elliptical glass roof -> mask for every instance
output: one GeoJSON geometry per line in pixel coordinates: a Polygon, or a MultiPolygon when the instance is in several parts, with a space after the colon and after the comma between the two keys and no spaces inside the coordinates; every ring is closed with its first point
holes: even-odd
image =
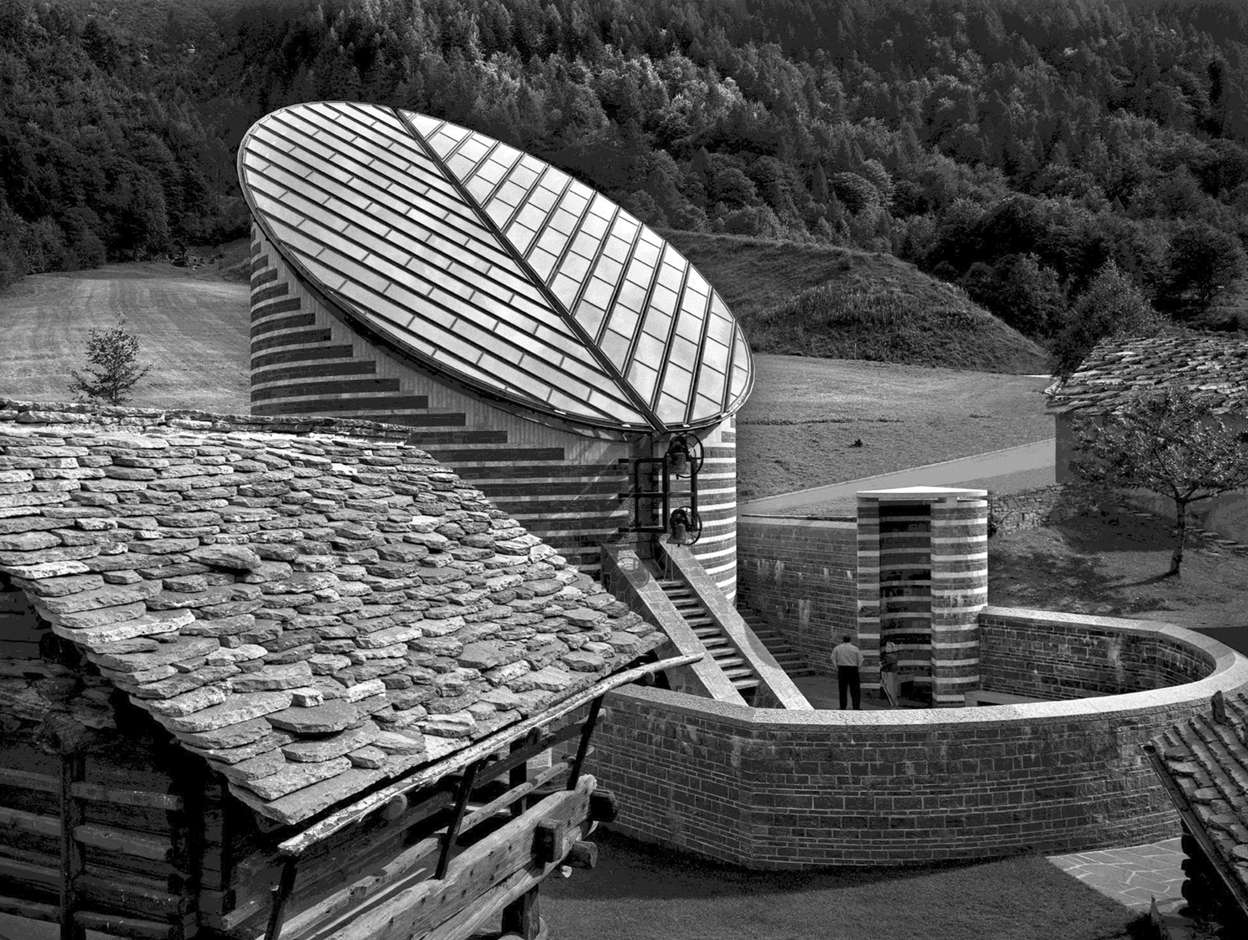
{"type": "Polygon", "coordinates": [[[752,360],[740,327],[718,294],[673,247],[609,199],[541,160],[484,135],[427,116],[380,106],[324,102],[295,105],[269,114],[252,126],[239,149],[239,176],[255,218],[288,262],[335,306],[428,365],[485,392],[575,422],[621,430],[671,430],[712,424],[741,407],[752,386],[752,360]]]}

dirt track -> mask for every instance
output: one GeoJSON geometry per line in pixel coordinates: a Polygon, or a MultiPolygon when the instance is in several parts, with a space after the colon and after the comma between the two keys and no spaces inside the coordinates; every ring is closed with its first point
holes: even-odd
{"type": "Polygon", "coordinates": [[[154,367],[136,389],[131,404],[138,406],[195,408],[236,413],[247,409],[248,285],[196,276],[166,263],[112,265],[91,271],[30,276],[0,294],[0,397],[49,401],[69,400],[70,370],[84,365],[86,341],[90,328],[114,325],[119,314],[126,314],[128,326],[141,340],[141,359],[154,367]]]}

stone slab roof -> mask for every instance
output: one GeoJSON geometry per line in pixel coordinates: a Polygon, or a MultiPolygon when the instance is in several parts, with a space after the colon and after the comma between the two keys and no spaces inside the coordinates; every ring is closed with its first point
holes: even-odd
{"type": "Polygon", "coordinates": [[[1107,340],[1097,345],[1073,375],[1048,389],[1049,410],[1056,413],[1079,411],[1105,413],[1123,405],[1133,395],[1164,387],[1183,387],[1193,390],[1210,402],[1216,412],[1248,415],[1248,338],[1238,334],[1175,332],[1148,338],[1107,340]]]}
{"type": "Polygon", "coordinates": [[[469,743],[553,706],[659,644],[659,633],[425,452],[391,439],[398,429],[360,421],[261,419],[0,401],[0,570],[28,595],[57,636],[73,641],[99,673],[228,780],[233,793],[261,815],[292,825],[396,775],[452,755],[469,743]]]}
{"type": "Polygon", "coordinates": [[[1176,724],[1152,742],[1168,776],[1181,793],[1218,853],[1223,868],[1238,880],[1240,897],[1248,896],[1248,696],[1241,692],[1227,695],[1209,711],[1176,724]]]}

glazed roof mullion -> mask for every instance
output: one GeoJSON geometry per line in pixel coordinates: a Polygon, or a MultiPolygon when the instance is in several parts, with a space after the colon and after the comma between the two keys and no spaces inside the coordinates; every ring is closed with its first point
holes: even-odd
{"type": "MultiPolygon", "coordinates": [[[[325,160],[321,163],[315,164],[295,154],[285,155],[282,160],[294,160],[309,168],[314,172],[329,174],[333,172],[349,172],[357,176],[367,176],[369,183],[377,188],[380,192],[394,194],[396,188],[405,190],[419,196],[425,196],[431,190],[438,189],[438,184],[446,185],[426,169],[418,178],[420,183],[427,188],[423,191],[417,189],[407,182],[392,175],[388,176],[378,172],[374,165],[379,162],[362,147],[357,147],[352,143],[356,151],[340,150],[333,155],[333,160],[325,160]],[[355,165],[358,169],[344,170],[341,165],[344,161],[355,165]]],[[[270,131],[277,140],[293,143],[293,139],[280,136],[274,131],[270,131]]],[[[408,167],[409,174],[413,167],[408,167]]],[[[326,136],[332,136],[326,131],[326,136]]]]}
{"type": "Polygon", "coordinates": [[[666,379],[671,361],[670,351],[682,320],[681,315],[688,289],[692,266],[686,262],[682,269],[682,274],[674,308],[671,319],[668,325],[668,334],[664,341],[665,348],[669,351],[669,355],[664,357],[659,376],[655,384],[652,402],[656,410],[666,385],[666,379]]]}
{"type": "MultiPolygon", "coordinates": [[[[374,310],[385,321],[378,325],[386,328],[397,336],[405,336],[407,332],[399,332],[414,320],[421,322],[423,332],[417,337],[422,345],[445,356],[458,360],[463,365],[453,368],[460,376],[484,369],[496,374],[502,369],[514,369],[524,380],[512,390],[535,402],[545,402],[546,398],[531,391],[536,384],[561,393],[562,389],[549,387],[547,376],[500,359],[492,347],[502,344],[513,347],[519,359],[532,351],[527,335],[522,334],[515,340],[483,329],[462,317],[462,312],[448,304],[435,294],[425,299],[443,315],[441,320],[431,318],[427,313],[413,312],[403,308],[404,323],[385,314],[385,303],[391,299],[379,293],[374,310]],[[475,354],[471,359],[455,352],[455,346],[469,345],[475,354]],[[481,334],[481,342],[465,341],[464,336],[469,332],[481,334]],[[433,342],[430,334],[440,334],[441,340],[433,342]]],[[[613,418],[616,414],[595,409],[603,419],[613,418]]]]}
{"type": "MultiPolygon", "coordinates": [[[[599,343],[608,330],[612,312],[625,282],[625,275],[632,261],[633,256],[644,231],[644,227],[637,223],[636,229],[628,245],[624,259],[620,262],[621,266],[621,276],[616,279],[610,295],[604,306],[605,312],[595,339],[599,343]]],[[[609,229],[607,237],[603,239],[604,255],[606,247],[612,236],[613,229],[609,229]]],[[[593,273],[591,269],[588,281],[593,279],[593,273]]]]}
{"type": "MultiPolygon", "coordinates": [[[[498,280],[506,280],[505,286],[514,293],[529,286],[523,278],[505,270],[505,265],[510,264],[510,257],[490,241],[472,238],[473,233],[458,229],[446,219],[428,211],[418,204],[412,209],[427,221],[399,214],[373,197],[372,204],[374,215],[383,219],[390,229],[387,234],[406,240],[412,239],[408,232],[413,223],[422,227],[425,232],[460,241],[468,239],[467,243],[455,244],[456,252],[467,252],[499,268],[498,280]]],[[[329,197],[321,206],[323,211],[332,213],[366,230],[368,217],[362,212],[357,219],[350,216],[358,211],[348,205],[331,206],[327,203],[336,197],[314,179],[295,178],[288,182],[274,181],[293,195],[307,197],[302,191],[311,186],[329,197]]],[[[421,245],[434,250],[451,260],[457,257],[455,253],[445,250],[425,238],[417,240],[421,245]]],[[[281,175],[288,173],[283,167],[274,166],[272,170],[260,174],[267,179],[271,179],[270,174],[281,175]]],[[[476,227],[476,219],[468,219],[471,226],[476,227]]],[[[385,193],[378,191],[375,196],[380,197],[385,193]]]]}
{"type": "Polygon", "coordinates": [[[381,156],[373,153],[367,142],[349,142],[326,130],[325,135],[340,141],[346,149],[340,149],[334,156],[334,160],[313,164],[305,160],[299,162],[312,167],[314,172],[337,178],[343,173],[349,173],[355,178],[365,180],[379,192],[392,197],[399,196],[411,204],[418,204],[421,200],[402,196],[406,192],[418,197],[426,197],[432,191],[449,197],[448,185],[436,175],[436,167],[414,162],[404,166],[390,162],[390,154],[385,152],[381,156]],[[415,183],[426,188],[418,190],[409,179],[417,170],[415,183]],[[394,172],[385,173],[384,168],[394,172]]]}
{"type": "MultiPolygon", "coordinates": [[[[651,305],[651,302],[663,263],[664,257],[669,250],[675,252],[670,246],[664,245],[654,265],[641,306],[637,322],[625,361],[625,372],[635,356],[651,305]]],[[[653,408],[653,397],[647,397],[653,408]]]]}
{"type": "Polygon", "coordinates": [[[748,353],[748,349],[742,350],[744,343],[742,332],[739,323],[734,322],[732,343],[730,347],[730,365],[724,386],[723,401],[725,411],[729,401],[746,390],[749,382],[749,376],[745,375],[739,384],[736,376],[744,372],[744,368],[738,360],[742,352],[748,353]]]}
{"type": "Polygon", "coordinates": [[[696,354],[689,391],[686,396],[687,405],[684,423],[690,423],[695,409],[695,399],[703,364],[709,327],[716,294],[708,285],[706,305],[703,311],[699,339],[696,345],[696,354]]]}
{"type": "MultiPolygon", "coordinates": [[[[573,316],[580,305],[603,255],[613,225],[622,209],[617,205],[613,205],[613,210],[608,220],[604,234],[597,239],[595,248],[584,277],[582,278],[575,295],[568,307],[573,316]]],[[[591,199],[590,208],[594,203],[591,199]]],[[[606,317],[604,312],[604,323],[606,317]]]]}
{"type": "MultiPolygon", "coordinates": [[[[423,246],[430,248],[446,258],[446,263],[439,271],[444,276],[449,274],[454,280],[464,284],[467,289],[493,295],[492,291],[483,290],[483,286],[493,286],[495,290],[505,292],[506,296],[497,296],[501,303],[510,303],[514,298],[514,293],[494,279],[492,268],[483,275],[470,272],[470,276],[460,275],[458,266],[462,266],[463,259],[426,242],[419,242],[423,246]]],[[[352,242],[361,249],[389,264],[383,253],[386,245],[394,240],[392,233],[376,236],[364,229],[361,233],[375,239],[375,243],[371,245],[360,238],[348,236],[342,232],[333,230],[309,216],[304,218],[309,224],[316,225],[329,232],[336,238],[342,238],[352,242]]],[[[346,220],[342,214],[330,207],[320,207],[326,212],[346,220]]],[[[305,197],[298,193],[285,193],[287,199],[298,200],[305,197]]],[[[526,314],[529,320],[535,323],[541,322],[535,315],[526,314]]],[[[397,269],[405,274],[412,272],[410,268],[401,267],[397,269]]],[[[547,344],[562,351],[562,346],[547,344]]],[[[299,227],[300,231],[307,235],[307,229],[299,227]]],[[[513,306],[513,310],[519,311],[521,307],[513,306]]],[[[429,283],[437,283],[431,277],[429,283]]]]}
{"type": "MultiPolygon", "coordinates": [[[[544,213],[544,219],[537,229],[527,251],[524,255],[526,262],[534,250],[538,247],[543,235],[547,231],[555,212],[544,213]]],[[[541,185],[541,181],[548,175],[544,173],[534,181],[531,188],[527,191],[523,200],[519,202],[508,221],[509,223],[516,218],[527,205],[530,197],[541,185]]],[[[555,198],[555,207],[559,204],[572,185],[573,181],[570,177],[561,188],[555,198]]],[[[507,226],[500,226],[500,230],[505,233],[507,226]]]]}
{"type": "MultiPolygon", "coordinates": [[[[565,312],[524,258],[518,255],[510,242],[489,217],[484,208],[469,199],[458,182],[442,162],[441,167],[451,181],[461,192],[461,198],[476,210],[481,222],[511,251],[516,262],[529,276],[540,289],[551,310],[560,314],[565,326],[571,330],[598,363],[605,376],[612,377],[617,391],[623,391],[634,409],[657,429],[662,427],[646,403],[637,397],[623,375],[585,332],[567,310],[565,312]]],[[[431,157],[437,155],[433,146],[420,136],[415,127],[408,121],[414,135],[428,150],[431,157]]],[[[401,113],[400,119],[407,120],[401,113]]]]}
{"type": "MultiPolygon", "coordinates": [[[[499,161],[494,162],[500,169],[499,179],[494,182],[490,190],[481,201],[482,206],[488,207],[505,184],[509,181],[515,182],[516,171],[521,168],[526,156],[523,151],[516,150],[517,157],[507,165],[499,161]]],[[[545,171],[546,166],[535,171],[532,186],[536,187],[545,171]]]]}
{"type": "MultiPolygon", "coordinates": [[[[389,280],[384,288],[378,290],[366,280],[362,280],[352,268],[365,268],[364,263],[345,258],[334,264],[318,254],[312,256],[304,249],[303,253],[317,264],[328,269],[340,277],[375,295],[380,302],[397,303],[396,294],[405,293],[437,308],[449,323],[462,316],[463,312],[459,304],[443,302],[440,298],[443,293],[454,301],[456,296],[443,290],[439,291],[437,282],[432,280],[426,282],[427,289],[423,292],[415,290],[400,280],[389,280]]],[[[567,353],[566,347],[555,343],[543,336],[539,329],[525,330],[513,324],[508,324],[508,329],[495,333],[495,342],[510,346],[521,353],[531,349],[534,342],[539,341],[556,355],[567,353]],[[512,339],[509,333],[516,333],[516,338],[512,339]]],[[[408,322],[414,319],[446,331],[446,325],[433,319],[418,306],[409,301],[405,308],[408,312],[408,322]]],[[[322,248],[323,244],[305,231],[298,230],[300,235],[309,239],[310,244],[322,248]]],[[[497,359],[487,344],[482,350],[497,359]]],[[[369,265],[367,269],[382,273],[369,265]]],[[[542,378],[541,374],[534,374],[534,378],[542,378]]]]}
{"type": "MultiPolygon", "coordinates": [[[[562,272],[562,269],[576,239],[585,220],[589,215],[591,207],[594,201],[594,194],[591,193],[585,200],[585,204],[576,218],[571,231],[567,235],[562,251],[558,255],[546,282],[549,287],[562,272]]],[[[548,218],[552,220],[556,214],[552,212],[548,218]]],[[[562,196],[556,205],[561,205],[563,201],[562,196]]]]}

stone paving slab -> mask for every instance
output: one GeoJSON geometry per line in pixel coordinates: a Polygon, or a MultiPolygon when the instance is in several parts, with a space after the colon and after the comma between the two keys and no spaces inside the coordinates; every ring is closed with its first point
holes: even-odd
{"type": "Polygon", "coordinates": [[[1184,877],[1181,867],[1183,856],[1178,837],[1156,843],[1052,856],[1048,860],[1061,870],[1103,894],[1136,911],[1147,912],[1154,897],[1160,903],[1170,899],[1181,898],[1181,888],[1184,877]]]}

